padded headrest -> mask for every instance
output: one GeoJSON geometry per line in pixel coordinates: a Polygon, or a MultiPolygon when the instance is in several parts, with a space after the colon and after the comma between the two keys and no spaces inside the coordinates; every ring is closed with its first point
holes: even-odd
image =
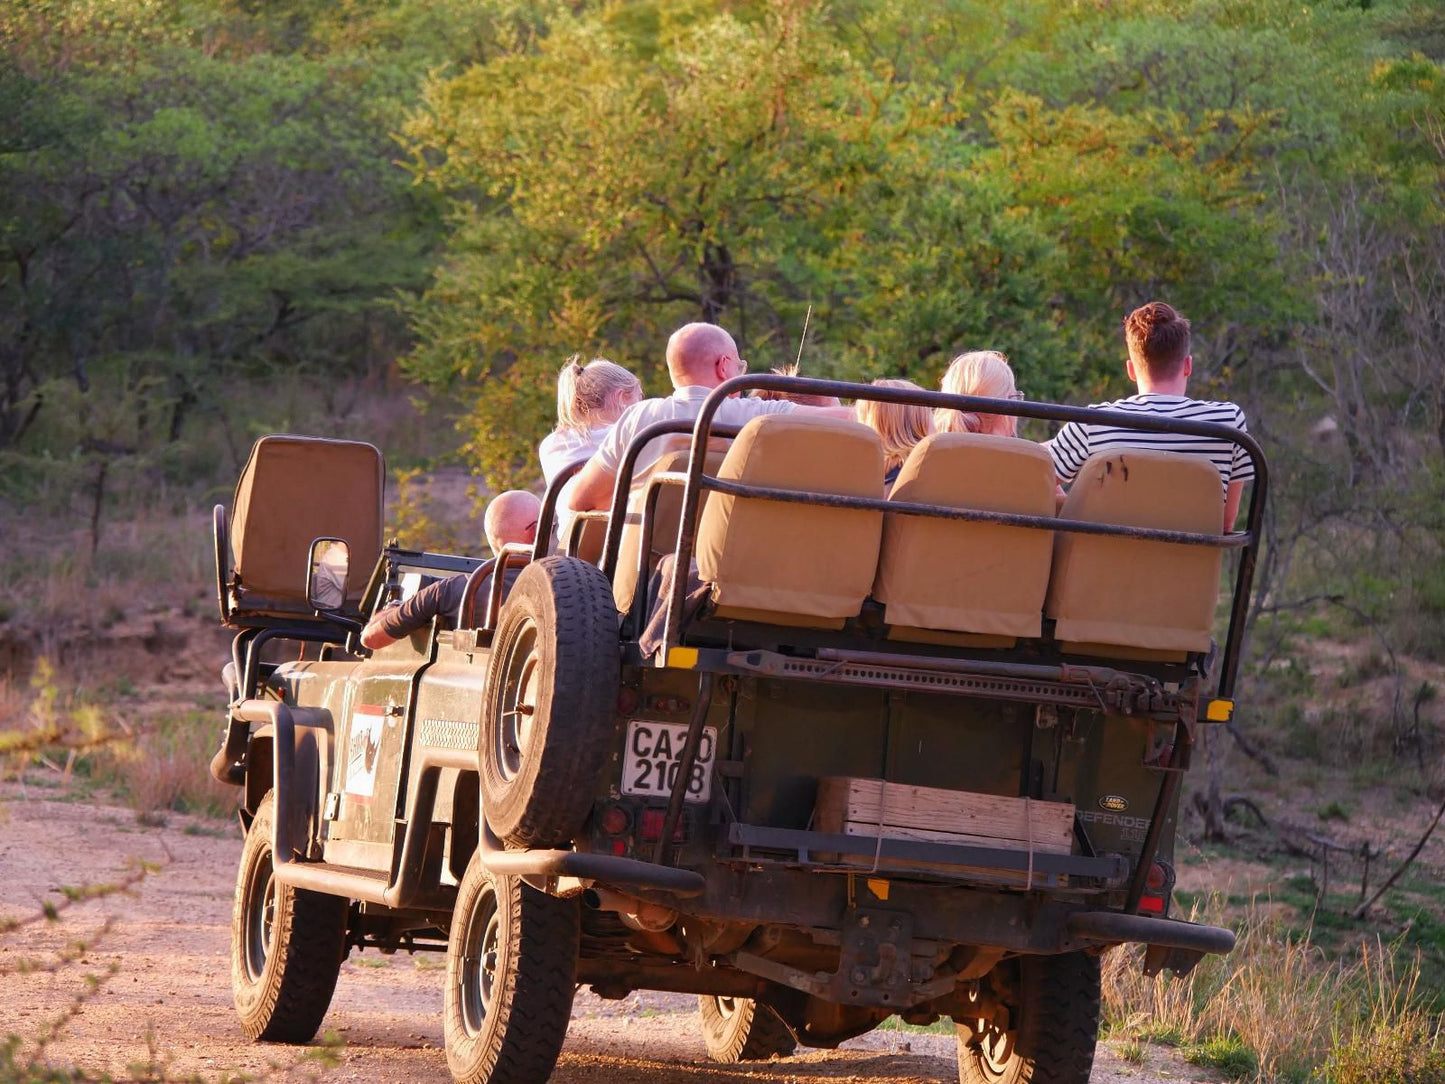
{"type": "Polygon", "coordinates": [[[384,464],[380,451],[369,443],[283,435],[264,437],[254,445],[235,492],[230,525],[230,538],[240,609],[248,609],[248,599],[263,607],[296,604],[307,610],[305,587],[309,547],[313,540],[322,536],[341,538],[349,545],[348,602],[360,599],[381,550],[383,523],[384,464]]]}
{"type": "MultiPolygon", "coordinates": [[[[1086,535],[1060,531],[1056,537],[1052,575],[1044,612],[1056,622],[1055,636],[1070,650],[1097,653],[1093,645],[1136,648],[1149,652],[1204,652],[1209,650],[1222,556],[1220,548],[1121,537],[1086,535]]],[[[1219,473],[1209,461],[1178,453],[1128,449],[1093,455],[1078,473],[1059,515],[1068,519],[1218,535],[1222,530],[1224,499],[1219,473]]]]}
{"type": "Polygon", "coordinates": [[[1038,515],[1054,514],[1054,471],[1050,455],[1039,444],[1018,438],[962,432],[930,434],[914,447],[895,481],[893,499],[971,508],[983,511],[1038,515]]]}
{"type": "MultiPolygon", "coordinates": [[[[697,558],[701,578],[713,583],[716,605],[841,618],[856,615],[871,586],[882,528],[882,512],[715,495],[704,510],[698,533],[697,558]]],[[[882,498],[883,452],[876,432],[858,422],[801,411],[792,414],[759,416],[745,424],[716,475],[723,480],[816,493],[882,498]]]]}
{"type": "MultiPolygon", "coordinates": [[[[873,595],[884,604],[889,625],[975,634],[1019,637],[1039,635],[1043,601],[1048,581],[1053,539],[1050,531],[976,522],[891,514],[886,517],[882,554],[873,595]]],[[[1011,437],[965,433],[945,433],[928,436],[913,449],[900,472],[889,500],[1052,518],[1055,504],[1055,476],[1051,458],[1039,444],[1011,437]]]]}
{"type": "Polygon", "coordinates": [[[1120,525],[1219,534],[1222,528],[1224,500],[1219,473],[1208,461],[1178,453],[1135,449],[1093,455],[1079,471],[1060,513],[1062,517],[1120,525]]]}

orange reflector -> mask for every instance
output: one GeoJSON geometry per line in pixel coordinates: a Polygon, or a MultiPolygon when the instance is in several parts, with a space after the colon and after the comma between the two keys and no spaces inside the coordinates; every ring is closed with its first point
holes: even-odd
{"type": "Polygon", "coordinates": [[[1234,701],[1229,699],[1212,699],[1206,707],[1206,720],[1213,722],[1227,722],[1231,720],[1234,708],[1234,701]]]}

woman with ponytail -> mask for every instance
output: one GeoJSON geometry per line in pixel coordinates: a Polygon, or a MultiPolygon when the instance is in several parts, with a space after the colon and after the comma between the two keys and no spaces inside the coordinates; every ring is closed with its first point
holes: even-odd
{"type": "MultiPolygon", "coordinates": [[[[942,378],[941,389],[944,393],[1003,399],[1022,399],[1006,356],[998,351],[972,351],[955,357],[942,378]]],[[[1016,436],[1017,418],[1013,416],[968,412],[939,408],[935,414],[935,424],[938,432],[969,432],[1008,436],[1016,436]]]]}
{"type": "Polygon", "coordinates": [[[545,481],[550,484],[554,476],[571,464],[590,458],[619,416],[630,406],[642,399],[642,388],[637,378],[625,368],[603,358],[597,358],[583,366],[578,355],[572,355],[558,375],[558,422],[555,430],[544,439],[539,448],[539,457],[545,481]]]}

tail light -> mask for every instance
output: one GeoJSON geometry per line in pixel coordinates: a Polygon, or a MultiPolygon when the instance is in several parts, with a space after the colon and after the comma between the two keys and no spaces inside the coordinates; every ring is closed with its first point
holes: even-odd
{"type": "MultiPolygon", "coordinates": [[[[639,834],[641,839],[649,841],[656,841],[661,837],[666,813],[664,809],[644,809],[639,816],[639,834]]],[[[673,834],[673,842],[682,842],[686,837],[685,825],[686,816],[680,816],[673,834]]]]}
{"type": "Polygon", "coordinates": [[[1166,914],[1175,878],[1174,871],[1167,862],[1155,862],[1150,867],[1146,876],[1138,907],[1140,913],[1162,916],[1166,914]]]}

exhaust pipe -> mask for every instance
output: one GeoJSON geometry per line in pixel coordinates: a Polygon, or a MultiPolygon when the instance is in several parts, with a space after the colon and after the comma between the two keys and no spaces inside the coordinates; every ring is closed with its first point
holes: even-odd
{"type": "Polygon", "coordinates": [[[583,903],[593,910],[615,912],[623,924],[637,932],[658,933],[668,929],[677,921],[677,910],[604,888],[595,886],[583,891],[583,903]]]}

